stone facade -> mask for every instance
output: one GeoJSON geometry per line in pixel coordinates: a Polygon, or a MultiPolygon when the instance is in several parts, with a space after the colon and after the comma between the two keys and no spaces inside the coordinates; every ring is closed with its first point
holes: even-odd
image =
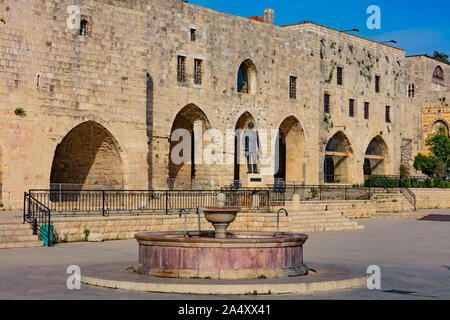
{"type": "Polygon", "coordinates": [[[441,62],[423,55],[406,57],[407,85],[409,89],[413,86],[414,92],[413,96],[409,94],[408,99],[411,107],[415,110],[421,110],[422,118],[418,117],[413,114],[408,114],[407,121],[415,124],[407,128],[409,137],[412,137],[413,141],[412,146],[414,145],[413,154],[420,152],[427,154],[428,149],[424,142],[433,134],[440,125],[444,126],[449,134],[450,122],[450,108],[448,104],[448,97],[447,93],[450,86],[450,82],[447,77],[450,73],[450,65],[441,62]],[[442,80],[435,76],[435,71],[441,70],[442,80]],[[415,130],[418,126],[422,130],[415,130]]]}
{"type": "MultiPolygon", "coordinates": [[[[324,183],[329,172],[324,169],[324,162],[332,163],[335,182],[352,184],[364,182],[364,162],[375,163],[386,174],[398,174],[404,144],[412,141],[412,155],[421,150],[422,124],[419,120],[423,103],[407,99],[407,85],[415,76],[424,80],[433,64],[426,58],[406,58],[402,50],[311,23],[283,27],[232,15],[173,0],[162,1],[150,0],[59,0],[45,1],[3,0],[0,4],[0,15],[6,23],[0,22],[0,113],[3,121],[0,130],[1,201],[6,207],[17,208],[22,206],[23,192],[31,188],[49,188],[49,183],[81,185],[85,188],[113,186],[128,189],[167,188],[168,178],[188,181],[193,177],[213,182],[214,187],[229,184],[244,173],[233,165],[235,154],[233,142],[215,153],[232,162],[225,164],[216,163],[172,165],[169,160],[169,151],[176,146],[169,141],[174,130],[182,128],[191,132],[199,125],[202,133],[211,128],[217,129],[225,136],[226,130],[245,129],[250,118],[258,130],[281,129],[280,138],[285,150],[282,178],[313,184],[324,183]],[[86,32],[68,28],[71,4],[81,8],[81,18],[87,22],[86,32]],[[247,93],[238,91],[238,69],[244,64],[248,73],[247,93]],[[365,154],[374,138],[383,154],[365,154]],[[296,95],[290,95],[290,77],[296,77],[296,95]],[[349,99],[354,100],[354,117],[349,115],[349,99]],[[325,94],[329,95],[329,112],[324,112],[325,94]],[[336,146],[327,148],[332,137],[338,137],[336,146]],[[366,101],[369,105],[367,120],[363,111],[366,101]],[[179,64],[179,56],[184,57],[184,66],[179,64]],[[418,75],[409,73],[419,66],[418,75]],[[385,107],[390,106],[388,120],[385,107]],[[178,72],[181,68],[184,73],[180,79],[178,72]],[[193,68],[201,59],[201,67],[193,68]]],[[[440,92],[427,103],[437,103],[440,92]]],[[[272,151],[270,141],[265,156],[272,151]]],[[[422,91],[425,100],[429,91],[422,91]]]]}

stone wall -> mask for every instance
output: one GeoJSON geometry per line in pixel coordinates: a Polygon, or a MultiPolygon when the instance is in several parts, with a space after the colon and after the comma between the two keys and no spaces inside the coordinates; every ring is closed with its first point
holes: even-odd
{"type": "MultiPolygon", "coordinates": [[[[169,167],[170,138],[177,116],[181,115],[184,123],[179,126],[191,129],[192,121],[201,119],[205,127],[217,129],[223,134],[237,127],[242,115],[248,113],[254,121],[257,130],[282,129],[288,152],[286,156],[287,180],[301,180],[308,184],[322,183],[326,143],[336,134],[344,136],[348,142],[348,160],[345,167],[346,183],[363,183],[363,166],[367,146],[376,137],[386,145],[384,174],[398,174],[401,141],[419,132],[415,122],[406,121],[405,113],[411,114],[405,99],[405,56],[402,50],[311,23],[281,27],[244,18],[173,0],[57,0],[47,1],[5,0],[0,3],[0,14],[6,21],[0,24],[0,113],[5,124],[0,127],[1,202],[7,207],[20,208],[24,191],[33,188],[48,188],[56,150],[71,130],[81,124],[91,122],[102,127],[115,142],[118,154],[114,156],[115,169],[109,172],[100,156],[94,167],[96,176],[110,175],[100,180],[107,183],[116,181],[127,189],[167,188],[168,177],[194,177],[214,181],[215,186],[230,184],[234,177],[234,141],[226,148],[210,151],[224,159],[196,165],[195,171],[189,167],[173,168],[169,167]],[[69,5],[80,5],[82,18],[88,22],[87,36],[80,35],[80,30],[67,28],[69,5]],[[240,65],[245,61],[252,66],[250,93],[237,93],[237,76],[240,65]],[[185,56],[186,82],[179,82],[177,78],[177,56],[185,56]],[[202,60],[202,84],[194,84],[194,59],[202,60]],[[289,96],[289,80],[291,76],[297,77],[297,92],[295,100],[289,96]],[[324,93],[331,96],[330,113],[324,113],[324,93]],[[355,117],[349,117],[348,106],[349,99],[355,99],[355,117]],[[343,85],[337,84],[337,67],[343,68],[343,85]],[[364,119],[363,102],[370,102],[369,119],[364,119]],[[391,106],[391,122],[385,122],[385,105],[391,106]],[[380,77],[380,92],[375,92],[375,76],[380,77]],[[16,108],[24,108],[26,115],[15,115],[16,108]],[[191,30],[196,30],[196,40],[191,41],[191,30]]],[[[271,153],[271,141],[268,141],[265,157],[271,153]]],[[[54,182],[79,182],[74,179],[54,182]]],[[[63,162],[63,167],[74,167],[63,162]]]]}
{"type": "MultiPolygon", "coordinates": [[[[406,57],[406,63],[405,67],[407,74],[406,85],[414,85],[414,97],[408,97],[409,103],[414,112],[406,114],[406,121],[416,124],[412,126],[405,127],[406,136],[413,138],[413,156],[420,152],[428,153],[428,149],[425,144],[426,140],[433,132],[435,128],[435,124],[438,120],[447,127],[447,132],[449,132],[450,126],[450,114],[448,88],[450,88],[450,82],[449,78],[450,72],[450,65],[441,62],[423,55],[406,57]],[[433,78],[434,71],[437,67],[441,68],[443,72],[443,82],[438,86],[433,78]],[[419,126],[420,130],[413,131],[415,126],[419,126]],[[417,117],[420,111],[422,117],[417,117]]],[[[412,157],[411,166],[414,159],[412,157]]]]}
{"type": "Polygon", "coordinates": [[[416,189],[411,189],[416,197],[416,203],[417,209],[436,209],[441,208],[443,209],[450,208],[450,189],[420,189],[414,188],[416,189]]]}

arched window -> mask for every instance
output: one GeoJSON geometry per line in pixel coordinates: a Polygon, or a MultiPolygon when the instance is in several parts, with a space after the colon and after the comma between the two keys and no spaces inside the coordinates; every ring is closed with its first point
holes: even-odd
{"type": "Polygon", "coordinates": [[[440,88],[445,86],[444,81],[444,74],[442,68],[439,66],[437,66],[434,70],[432,80],[432,86],[433,90],[438,91],[442,89],[440,88]]]}
{"type": "Polygon", "coordinates": [[[443,73],[443,71],[441,67],[439,66],[437,66],[434,71],[433,74],[433,79],[442,80],[444,80],[443,73]]]}
{"type": "Polygon", "coordinates": [[[87,36],[88,34],[88,24],[87,20],[83,19],[82,21],[81,19],[80,26],[80,35],[83,36],[87,36]]]}
{"type": "Polygon", "coordinates": [[[252,90],[255,88],[256,84],[256,69],[253,63],[249,60],[245,60],[240,66],[238,71],[237,82],[237,92],[242,93],[252,93],[252,90]]]}
{"type": "Polygon", "coordinates": [[[408,91],[407,89],[408,97],[409,97],[413,98],[415,94],[415,86],[414,84],[410,84],[409,86],[408,84],[408,91]]]}

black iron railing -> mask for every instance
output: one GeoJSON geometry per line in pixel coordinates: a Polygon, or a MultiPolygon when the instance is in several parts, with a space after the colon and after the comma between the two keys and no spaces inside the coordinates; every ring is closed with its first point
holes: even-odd
{"type": "Polygon", "coordinates": [[[24,201],[23,222],[31,225],[33,230],[33,235],[38,235],[39,239],[43,241],[46,245],[51,246],[53,241],[53,230],[51,218],[51,210],[46,206],[31,195],[31,194],[24,192],[24,201]]]}
{"type": "Polygon", "coordinates": [[[416,204],[416,197],[414,193],[409,189],[407,188],[401,188],[400,190],[403,196],[413,205],[414,211],[418,210],[417,209],[416,204]]]}
{"type": "Polygon", "coordinates": [[[203,191],[181,191],[169,190],[157,191],[131,190],[127,191],[91,190],[30,190],[30,194],[41,203],[48,207],[51,212],[58,213],[100,213],[105,216],[111,213],[161,213],[170,214],[174,212],[178,212],[182,209],[196,209],[200,207],[213,206],[218,206],[217,198],[218,194],[222,192],[226,194],[226,206],[237,206],[245,209],[264,210],[268,210],[270,205],[270,190],[225,190],[203,191]]]}
{"type": "Polygon", "coordinates": [[[274,193],[284,193],[284,197],[286,201],[291,201],[295,195],[298,195],[300,201],[323,200],[369,200],[371,197],[371,192],[370,188],[363,187],[341,186],[317,185],[287,185],[282,187],[278,185],[272,185],[271,187],[274,193]]]}

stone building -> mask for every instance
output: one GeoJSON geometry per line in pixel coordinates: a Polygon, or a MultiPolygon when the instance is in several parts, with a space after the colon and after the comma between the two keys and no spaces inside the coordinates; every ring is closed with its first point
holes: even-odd
{"type": "Polygon", "coordinates": [[[401,161],[409,162],[423,147],[423,138],[432,129],[434,121],[420,115],[436,114],[436,119],[448,125],[448,107],[436,107],[446,94],[449,66],[425,57],[406,57],[403,50],[312,23],[304,23],[281,27],[274,24],[274,12],[266,9],[265,18],[244,18],[173,0],[55,0],[49,1],[3,0],[0,4],[0,103],[0,169],[1,201],[6,207],[21,208],[25,190],[55,186],[92,188],[165,189],[170,185],[177,188],[196,179],[209,187],[228,185],[245,174],[244,167],[238,163],[239,138],[227,136],[228,145],[214,152],[224,163],[199,163],[198,155],[208,152],[208,144],[198,142],[210,138],[207,129],[216,129],[225,137],[227,132],[246,128],[251,120],[258,131],[279,129],[279,134],[267,142],[266,157],[278,146],[276,157],[279,167],[274,178],[309,184],[335,183],[340,184],[362,183],[366,174],[398,174],[401,161]],[[178,147],[171,137],[178,128],[197,133],[191,144],[192,155],[181,153],[187,161],[177,164],[169,160],[171,151],[178,147]],[[415,97],[409,97],[409,84],[415,85],[415,97]],[[80,7],[80,18],[76,17],[74,5],[80,7]],[[432,76],[438,65],[442,76],[432,76]]]}

